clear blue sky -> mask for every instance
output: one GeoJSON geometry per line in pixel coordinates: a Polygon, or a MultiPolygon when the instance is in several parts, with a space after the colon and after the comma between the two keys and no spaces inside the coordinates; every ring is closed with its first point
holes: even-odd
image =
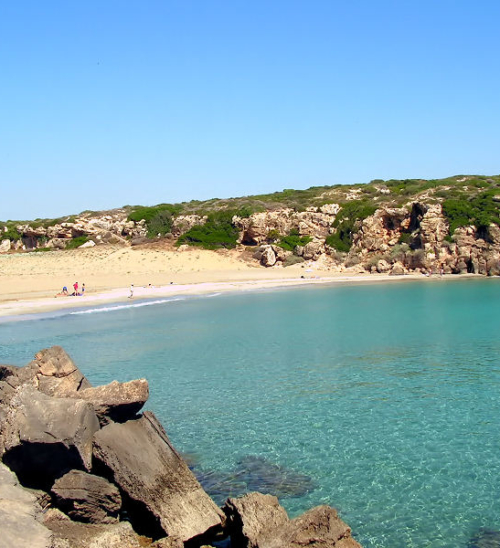
{"type": "Polygon", "coordinates": [[[498,37],[500,0],[266,0],[22,1],[4,1],[0,3],[0,219],[33,219],[129,205],[230,197],[327,184],[368,182],[375,178],[433,178],[472,173],[491,175],[500,173],[500,43],[498,37]]]}

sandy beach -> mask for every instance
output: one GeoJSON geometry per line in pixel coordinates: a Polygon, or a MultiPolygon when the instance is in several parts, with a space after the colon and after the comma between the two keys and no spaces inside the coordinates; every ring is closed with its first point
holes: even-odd
{"type": "Polygon", "coordinates": [[[215,292],[240,291],[296,285],[326,283],[368,283],[392,280],[423,279],[422,274],[399,277],[377,274],[362,274],[355,271],[338,273],[320,269],[316,263],[303,263],[285,268],[263,268],[238,251],[207,251],[193,248],[182,250],[161,245],[138,247],[121,247],[105,246],[88,249],[0,255],[0,316],[7,316],[42,312],[72,307],[80,307],[128,300],[130,293],[130,285],[134,284],[134,299],[154,298],[185,294],[199,294],[215,292]],[[71,293],[75,280],[86,285],[85,295],[81,297],[55,297],[65,285],[71,293]]]}

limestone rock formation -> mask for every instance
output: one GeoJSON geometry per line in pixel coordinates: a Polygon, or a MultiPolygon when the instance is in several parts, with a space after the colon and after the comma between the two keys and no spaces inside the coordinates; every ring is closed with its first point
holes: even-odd
{"type": "Polygon", "coordinates": [[[97,414],[102,424],[106,424],[110,421],[123,422],[132,418],[139,412],[149,397],[149,387],[148,383],[144,378],[123,383],[114,381],[107,385],[87,388],[74,393],[72,396],[92,403],[97,414]]]}
{"type": "Polygon", "coordinates": [[[284,508],[279,505],[278,499],[274,496],[254,492],[239,498],[229,498],[226,503],[223,509],[227,517],[227,530],[231,537],[232,543],[237,546],[252,548],[260,546],[260,543],[266,535],[274,533],[288,523],[288,516],[284,508]]]}
{"type": "Polygon", "coordinates": [[[41,509],[36,500],[35,496],[22,488],[14,474],[4,464],[0,463],[0,546],[7,548],[14,547],[47,548],[51,548],[52,544],[50,531],[42,525],[41,509]]]}
{"type": "Polygon", "coordinates": [[[110,471],[113,480],[141,512],[143,522],[156,522],[165,535],[179,537],[185,541],[204,534],[209,530],[221,526],[223,514],[203,490],[185,463],[172,446],[165,432],[153,414],[146,411],[141,418],[121,424],[114,423],[104,427],[95,435],[94,446],[94,458],[110,471]]]}
{"type": "Polygon", "coordinates": [[[275,497],[256,493],[251,493],[237,499],[229,499],[224,507],[228,520],[228,527],[233,545],[237,548],[300,548],[306,546],[321,548],[360,548],[359,544],[351,537],[351,530],[338,516],[336,511],[332,508],[327,506],[319,506],[290,521],[285,511],[279,504],[275,497]]]}
{"type": "Polygon", "coordinates": [[[51,491],[57,501],[57,506],[63,510],[68,516],[77,521],[100,524],[115,523],[118,519],[118,514],[121,507],[121,498],[118,488],[102,477],[96,476],[77,470],[72,470],[55,481],[51,491]]]}
{"type": "MultiPolygon", "coordinates": [[[[93,388],[62,348],[53,347],[40,351],[26,367],[0,365],[0,459],[0,520],[2,532],[0,546],[28,546],[36,548],[140,548],[182,548],[211,542],[217,534],[231,534],[234,548],[249,546],[266,548],[310,546],[354,548],[358,546],[350,536],[350,531],[332,509],[316,510],[290,521],[275,496],[254,493],[240,499],[228,499],[226,506],[227,518],[207,494],[183,460],[172,446],[163,428],[151,412],[136,415],[148,397],[148,383],[143,379],[93,388]]],[[[265,480],[264,490],[280,486],[283,493],[296,493],[310,485],[310,478],[295,475],[257,456],[242,464],[245,479],[265,480]]]]}
{"type": "Polygon", "coordinates": [[[36,376],[39,390],[48,395],[57,396],[64,396],[71,395],[75,392],[81,390],[92,387],[88,381],[79,370],[67,353],[59,345],[43,350],[37,353],[34,360],[27,366],[36,376]]]}
{"type": "Polygon", "coordinates": [[[72,469],[90,470],[92,463],[92,442],[94,434],[99,428],[99,422],[91,404],[81,400],[49,397],[27,385],[19,388],[10,402],[10,407],[3,422],[0,438],[0,454],[3,460],[17,475],[25,485],[37,488],[48,488],[56,478],[72,469]]]}

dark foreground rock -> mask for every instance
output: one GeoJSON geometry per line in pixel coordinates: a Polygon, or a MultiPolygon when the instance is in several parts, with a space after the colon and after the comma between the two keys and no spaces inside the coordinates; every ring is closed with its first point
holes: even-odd
{"type": "MultiPolygon", "coordinates": [[[[171,444],[164,429],[150,411],[137,416],[148,397],[148,383],[143,379],[122,383],[114,382],[102,387],[92,387],[61,346],[40,351],[26,367],[0,365],[0,460],[0,548],[146,548],[196,548],[212,545],[222,546],[223,536],[231,535],[233,547],[274,548],[355,548],[359,546],[350,535],[350,530],[330,507],[318,507],[291,521],[275,496],[256,493],[228,500],[225,509],[227,517],[204,490],[187,465],[171,444]]],[[[251,455],[240,462],[232,474],[242,489],[259,488],[291,497],[311,488],[311,478],[251,455]]],[[[217,478],[219,494],[227,498],[235,486],[234,479],[217,478]]]]}
{"type": "Polygon", "coordinates": [[[114,381],[107,385],[96,387],[87,388],[74,393],[74,397],[76,397],[92,403],[102,425],[105,425],[112,421],[117,422],[123,422],[135,417],[149,398],[149,387],[148,383],[144,378],[123,383],[114,381]]]}
{"type": "Polygon", "coordinates": [[[0,546],[7,548],[13,547],[50,548],[52,536],[49,530],[41,524],[42,513],[35,496],[21,487],[14,474],[4,465],[0,463],[0,546]]]}
{"type": "Polygon", "coordinates": [[[143,548],[151,546],[151,540],[136,534],[129,522],[122,522],[109,525],[102,525],[78,523],[71,520],[63,513],[56,510],[50,510],[45,514],[44,524],[52,535],[52,543],[50,548],[143,548]]]}
{"type": "Polygon", "coordinates": [[[52,398],[28,386],[18,388],[3,422],[0,438],[0,452],[4,463],[16,473],[23,485],[35,488],[49,489],[55,479],[73,469],[91,470],[93,435],[100,427],[92,405],[84,401],[67,398],[52,398]]]}
{"type": "Polygon", "coordinates": [[[97,524],[113,523],[117,521],[122,502],[118,488],[103,478],[80,471],[72,470],[57,480],[51,490],[57,502],[57,506],[65,512],[73,520],[97,524]]]}
{"type": "Polygon", "coordinates": [[[134,516],[140,516],[143,522],[157,522],[165,535],[180,537],[184,542],[204,534],[208,531],[221,526],[223,514],[202,488],[194,476],[170,442],[165,432],[153,414],[146,411],[141,418],[121,424],[111,424],[101,429],[95,436],[94,456],[112,475],[112,479],[128,497],[133,510],[130,516],[134,524],[134,516]]]}
{"type": "Polygon", "coordinates": [[[285,511],[278,503],[276,497],[256,493],[252,493],[238,499],[229,499],[224,508],[228,521],[228,528],[234,548],[301,548],[305,546],[313,548],[360,548],[359,544],[351,537],[351,530],[338,516],[336,511],[332,507],[324,506],[317,507],[290,521],[285,511]]]}

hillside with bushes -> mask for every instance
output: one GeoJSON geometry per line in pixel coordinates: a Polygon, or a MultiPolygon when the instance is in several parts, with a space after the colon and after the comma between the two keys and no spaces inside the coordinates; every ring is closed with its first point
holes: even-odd
{"type": "Polygon", "coordinates": [[[304,261],[318,261],[323,268],[334,270],[351,269],[402,274],[411,271],[458,273],[470,272],[493,275],[498,275],[500,258],[500,176],[480,176],[461,175],[437,180],[374,180],[367,184],[312,187],[306,190],[287,189],[273,194],[149,206],[128,206],[104,212],[87,211],[58,219],[37,219],[33,221],[0,221],[0,253],[35,252],[69,249],[99,245],[145,245],[164,241],[171,246],[194,246],[205,249],[242,249],[252,256],[256,263],[267,267],[284,266],[304,261]]]}

